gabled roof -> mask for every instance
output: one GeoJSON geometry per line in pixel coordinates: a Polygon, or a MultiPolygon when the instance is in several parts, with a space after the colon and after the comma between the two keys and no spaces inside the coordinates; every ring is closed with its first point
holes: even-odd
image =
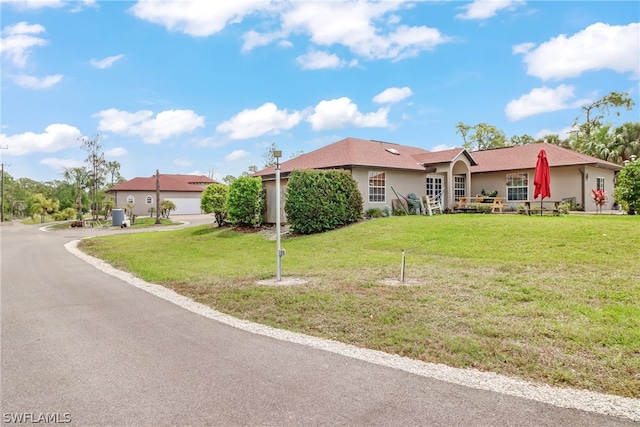
{"type": "MultiPolygon", "coordinates": [[[[185,192],[202,192],[203,188],[193,183],[215,183],[217,182],[203,175],[182,175],[160,174],[160,191],[185,192]]],[[[112,187],[107,191],[156,191],[156,175],[149,177],[138,177],[112,187]]]]}
{"type": "Polygon", "coordinates": [[[449,163],[457,159],[460,155],[464,155],[469,161],[472,166],[477,164],[476,160],[475,160],[465,148],[454,148],[451,149],[415,155],[414,157],[417,161],[425,166],[429,166],[438,164],[449,163]]]}
{"type": "Polygon", "coordinates": [[[477,165],[471,167],[471,173],[490,172],[512,170],[531,169],[535,169],[538,154],[542,148],[545,150],[550,167],[588,165],[613,170],[621,170],[622,166],[593,157],[586,155],[555,145],[547,143],[538,143],[519,146],[507,147],[477,151],[470,153],[477,162],[477,165]]]}
{"type": "MultiPolygon", "coordinates": [[[[456,149],[439,152],[430,152],[424,149],[380,141],[354,138],[347,138],[281,163],[281,172],[286,173],[296,170],[342,168],[357,166],[364,166],[389,169],[407,170],[425,172],[425,166],[452,161],[463,152],[469,157],[465,149],[456,149]]],[[[275,165],[253,174],[253,176],[267,176],[275,174],[275,165]]]]}

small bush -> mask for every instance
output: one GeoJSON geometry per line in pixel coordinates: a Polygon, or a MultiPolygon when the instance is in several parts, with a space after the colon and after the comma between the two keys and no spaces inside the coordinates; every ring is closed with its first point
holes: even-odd
{"type": "Polygon", "coordinates": [[[201,198],[201,209],[207,213],[214,213],[216,221],[219,227],[223,225],[226,218],[228,209],[227,205],[228,191],[228,186],[217,183],[208,185],[203,192],[201,198]]]}
{"type": "Polygon", "coordinates": [[[59,212],[54,213],[52,216],[54,221],[61,221],[74,219],[76,216],[76,210],[73,208],[69,207],[59,212]]]}
{"type": "Polygon", "coordinates": [[[252,227],[262,223],[262,210],[264,202],[262,195],[262,181],[260,177],[255,177],[242,176],[233,181],[229,188],[227,203],[228,213],[229,219],[234,226],[247,226],[252,227]]]}
{"type": "Polygon", "coordinates": [[[383,217],[385,216],[381,208],[369,208],[365,213],[365,215],[369,218],[378,218],[383,217]]]}
{"type": "Polygon", "coordinates": [[[632,215],[640,212],[640,161],[637,160],[628,164],[618,173],[617,177],[616,186],[614,190],[614,195],[615,199],[627,213],[632,215]]]}
{"type": "Polygon", "coordinates": [[[286,200],[284,208],[292,230],[297,233],[308,234],[330,230],[359,220],[362,216],[363,200],[355,181],[348,172],[341,170],[298,170],[292,172],[288,182],[286,200]]]}

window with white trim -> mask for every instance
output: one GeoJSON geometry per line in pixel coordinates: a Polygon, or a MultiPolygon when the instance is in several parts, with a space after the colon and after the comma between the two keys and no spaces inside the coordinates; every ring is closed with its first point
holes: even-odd
{"type": "Polygon", "coordinates": [[[131,203],[131,204],[135,203],[135,199],[133,195],[128,195],[126,201],[127,199],[127,203],[131,203]]]}
{"type": "Polygon", "coordinates": [[[426,179],[426,194],[430,197],[435,197],[442,196],[443,185],[443,181],[442,177],[436,176],[428,176],[426,179]]]}
{"type": "Polygon", "coordinates": [[[507,201],[523,201],[528,200],[528,173],[510,173],[506,175],[507,197],[507,201]]]}
{"type": "Polygon", "coordinates": [[[153,202],[153,197],[151,196],[147,196],[146,199],[146,204],[152,204],[153,202]]]}
{"type": "Polygon", "coordinates": [[[385,172],[368,171],[368,178],[369,202],[373,202],[375,203],[379,202],[384,203],[386,200],[386,176],[385,172]]]}
{"type": "Polygon", "coordinates": [[[596,180],[596,189],[599,190],[605,190],[605,178],[603,177],[597,177],[596,180]]]}
{"type": "Polygon", "coordinates": [[[461,197],[466,197],[466,176],[464,175],[456,175],[452,178],[454,178],[454,196],[456,200],[460,198],[461,197]]]}

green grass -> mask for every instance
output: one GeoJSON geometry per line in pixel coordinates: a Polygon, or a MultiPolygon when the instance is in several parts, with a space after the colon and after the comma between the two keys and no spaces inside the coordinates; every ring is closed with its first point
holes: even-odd
{"type": "Polygon", "coordinates": [[[95,238],[82,242],[83,250],[152,282],[159,283],[225,313],[256,322],[422,360],[501,373],[538,382],[640,398],[640,216],[603,216],[440,215],[432,217],[411,216],[376,219],[322,234],[283,239],[287,253],[282,262],[283,276],[308,278],[308,285],[272,288],[255,284],[257,280],[275,277],[275,243],[264,236],[202,226],[164,233],[143,233],[95,238]],[[383,279],[400,279],[401,250],[405,249],[407,286],[386,286],[383,279]]]}

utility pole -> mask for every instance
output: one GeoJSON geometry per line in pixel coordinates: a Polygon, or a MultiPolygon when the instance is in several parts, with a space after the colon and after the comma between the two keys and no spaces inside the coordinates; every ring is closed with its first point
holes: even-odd
{"type": "Polygon", "coordinates": [[[156,173],[156,217],[155,224],[161,224],[160,217],[160,178],[159,171],[157,168],[156,173]]]}
{"type": "Polygon", "coordinates": [[[276,238],[277,260],[276,279],[279,283],[281,280],[281,267],[282,257],[285,251],[281,249],[281,193],[280,170],[280,163],[279,161],[282,156],[282,150],[273,150],[273,156],[275,160],[276,182],[276,238]]]}
{"type": "MultiPolygon", "coordinates": [[[[0,224],[4,224],[4,168],[5,164],[3,161],[1,164],[1,185],[0,183],[1,188],[0,195],[1,199],[0,206],[0,224]]],[[[0,146],[0,149],[8,149],[8,146],[0,146]]]]}

